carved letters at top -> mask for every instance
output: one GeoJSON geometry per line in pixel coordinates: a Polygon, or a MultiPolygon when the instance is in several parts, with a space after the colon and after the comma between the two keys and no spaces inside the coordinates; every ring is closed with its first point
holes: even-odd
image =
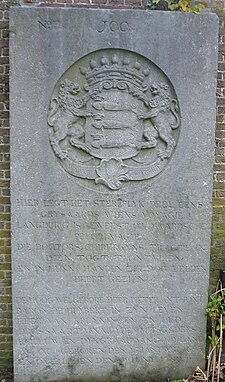
{"type": "Polygon", "coordinates": [[[154,177],[164,169],[176,146],[180,122],[180,116],[178,102],[172,84],[159,68],[145,58],[135,53],[122,50],[105,49],[86,56],[69,68],[56,85],[49,107],[48,119],[50,143],[56,156],[65,170],[71,175],[103,185],[109,189],[116,190],[121,188],[125,182],[141,181],[154,177]]]}

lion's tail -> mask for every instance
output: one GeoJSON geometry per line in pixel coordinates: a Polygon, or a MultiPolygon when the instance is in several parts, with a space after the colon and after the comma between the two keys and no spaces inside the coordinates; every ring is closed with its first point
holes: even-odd
{"type": "Polygon", "coordinates": [[[180,123],[180,117],[178,113],[179,109],[177,102],[174,98],[171,102],[170,109],[175,118],[175,120],[176,120],[174,124],[170,124],[172,129],[175,129],[179,127],[180,123]]]}
{"type": "Polygon", "coordinates": [[[58,110],[59,106],[59,102],[58,99],[54,98],[51,101],[49,108],[49,112],[47,121],[48,121],[49,126],[53,127],[55,122],[55,120],[54,116],[58,110]]]}

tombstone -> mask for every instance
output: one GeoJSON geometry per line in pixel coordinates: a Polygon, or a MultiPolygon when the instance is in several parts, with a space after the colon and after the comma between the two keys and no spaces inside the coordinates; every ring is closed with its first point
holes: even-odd
{"type": "Polygon", "coordinates": [[[33,8],[12,8],[10,17],[11,99],[12,217],[14,356],[15,382],[74,381],[144,382],[186,377],[193,372],[197,365],[204,368],[204,359],[206,331],[205,327],[209,268],[212,174],[215,116],[215,99],[217,56],[217,19],[214,14],[204,13],[200,15],[154,11],[33,8]]]}

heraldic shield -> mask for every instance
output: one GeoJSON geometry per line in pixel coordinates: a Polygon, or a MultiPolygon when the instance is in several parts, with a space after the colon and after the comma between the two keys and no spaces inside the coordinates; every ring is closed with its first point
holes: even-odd
{"type": "Polygon", "coordinates": [[[94,52],[82,58],[69,68],[56,84],[49,107],[48,122],[50,143],[54,153],[61,165],[70,175],[89,183],[100,191],[106,189],[115,191],[121,189],[127,184],[141,183],[158,175],[166,166],[177,144],[181,119],[177,98],[173,87],[169,80],[159,68],[146,58],[133,52],[117,49],[106,49],[94,52]]]}
{"type": "Polygon", "coordinates": [[[142,106],[142,102],[135,98],[128,92],[124,90],[122,91],[116,88],[116,86],[122,86],[121,82],[115,80],[112,82],[108,82],[103,85],[108,87],[108,89],[101,92],[99,96],[99,100],[89,100],[86,107],[91,111],[91,116],[86,118],[85,131],[85,141],[87,146],[90,147],[90,154],[101,159],[108,159],[113,158],[126,159],[131,158],[137,155],[139,151],[138,146],[141,142],[143,134],[143,121],[140,121],[138,117],[139,113],[143,112],[142,106]]]}

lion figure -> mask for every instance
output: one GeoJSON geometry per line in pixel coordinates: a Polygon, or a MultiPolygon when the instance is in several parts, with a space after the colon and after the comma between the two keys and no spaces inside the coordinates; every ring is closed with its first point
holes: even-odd
{"type": "Polygon", "coordinates": [[[90,115],[86,111],[81,109],[86,105],[88,99],[85,96],[81,97],[76,96],[80,91],[80,87],[78,84],[66,79],[60,84],[58,96],[57,98],[53,98],[50,104],[48,119],[50,142],[55,153],[60,159],[66,158],[67,152],[62,150],[60,146],[60,142],[64,140],[68,134],[68,130],[73,126],[73,131],[75,128],[73,125],[77,122],[79,118],[85,118],[90,115]]]}
{"type": "MultiPolygon", "coordinates": [[[[153,98],[148,99],[147,103],[149,108],[149,111],[139,114],[137,118],[145,120],[149,119],[153,126],[157,132],[159,137],[166,145],[166,149],[160,152],[159,155],[161,159],[169,158],[171,155],[176,143],[172,135],[172,129],[178,128],[180,124],[180,117],[178,113],[179,109],[176,100],[171,98],[168,85],[162,84],[153,84],[149,87],[153,98]],[[171,123],[171,112],[175,120],[174,123],[171,123]]],[[[148,140],[148,137],[143,137],[148,140]]]]}

